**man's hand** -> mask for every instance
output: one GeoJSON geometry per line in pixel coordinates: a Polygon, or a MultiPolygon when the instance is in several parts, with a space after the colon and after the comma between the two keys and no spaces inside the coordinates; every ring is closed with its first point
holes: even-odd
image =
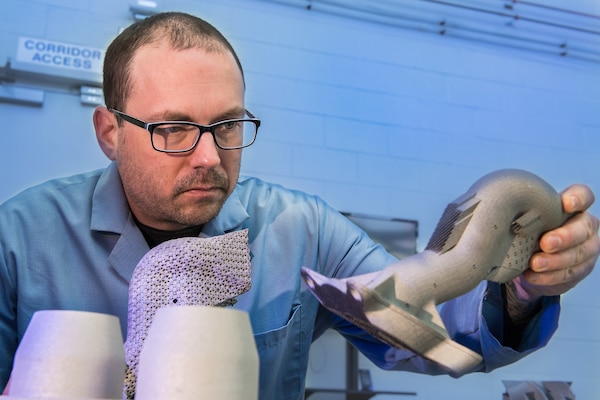
{"type": "Polygon", "coordinates": [[[564,212],[575,214],[560,227],[545,233],[540,240],[541,252],[534,254],[530,261],[530,268],[521,275],[513,280],[516,297],[523,302],[533,302],[543,296],[550,296],[563,294],[575,286],[592,272],[600,253],[600,238],[598,234],[599,222],[598,218],[587,211],[594,201],[594,195],[589,187],[582,185],[572,185],[561,194],[564,212]]]}

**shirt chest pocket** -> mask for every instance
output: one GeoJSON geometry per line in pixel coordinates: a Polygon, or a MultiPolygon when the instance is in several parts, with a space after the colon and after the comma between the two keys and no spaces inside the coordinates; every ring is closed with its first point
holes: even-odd
{"type": "Polygon", "coordinates": [[[307,342],[301,330],[302,305],[296,305],[291,312],[291,316],[285,325],[279,328],[254,335],[260,360],[260,389],[259,400],[296,400],[302,398],[307,362],[308,348],[310,344],[310,338],[307,342]]]}

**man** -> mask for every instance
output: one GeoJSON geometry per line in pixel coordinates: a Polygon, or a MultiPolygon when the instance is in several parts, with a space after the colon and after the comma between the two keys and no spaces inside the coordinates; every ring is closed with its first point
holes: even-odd
{"type": "MultiPolygon", "coordinates": [[[[435,365],[410,353],[376,341],[361,330],[325,311],[301,283],[300,267],[305,265],[327,276],[344,277],[375,271],[396,260],[320,199],[251,178],[239,177],[242,147],[252,143],[258,123],[245,107],[243,71],[233,49],[222,35],[206,22],[186,14],[162,13],[137,23],[123,31],[110,46],[105,56],[104,85],[106,107],[97,107],[93,119],[99,145],[112,163],[104,170],[52,181],[18,195],[0,207],[0,335],[1,383],[8,381],[13,354],[32,314],[39,309],[70,309],[94,311],[118,315],[124,328],[127,324],[128,284],[137,263],[151,247],[168,239],[189,236],[214,236],[247,228],[252,259],[252,288],[238,298],[235,307],[249,313],[260,358],[260,399],[302,399],[310,343],[326,329],[334,327],[377,364],[385,368],[440,373],[435,365]],[[248,125],[250,134],[245,140],[228,137],[228,131],[239,124],[248,125]],[[212,128],[192,126],[189,122],[212,128]]],[[[558,315],[557,296],[571,288],[591,272],[600,251],[597,218],[586,212],[594,198],[586,186],[574,186],[563,193],[564,209],[579,214],[541,239],[542,252],[531,259],[531,269],[501,291],[500,285],[483,283],[468,294],[445,304],[441,313],[452,336],[485,357],[481,370],[487,371],[515,361],[547,343],[554,330],[558,315]]]]}

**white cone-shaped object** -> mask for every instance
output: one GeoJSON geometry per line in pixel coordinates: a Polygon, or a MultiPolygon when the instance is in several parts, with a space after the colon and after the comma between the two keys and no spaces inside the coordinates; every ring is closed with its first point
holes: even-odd
{"type": "Polygon", "coordinates": [[[258,396],[259,362],[248,314],[241,311],[221,307],[199,306],[171,306],[157,310],[140,354],[137,386],[135,400],[192,400],[205,399],[256,400],[258,396]]]}
{"type": "Polygon", "coordinates": [[[121,397],[125,368],[125,362],[122,336],[118,318],[110,315],[90,312],[59,310],[36,311],[33,316],[15,354],[10,386],[10,397],[35,398],[80,398],[117,399],[121,397]]]}

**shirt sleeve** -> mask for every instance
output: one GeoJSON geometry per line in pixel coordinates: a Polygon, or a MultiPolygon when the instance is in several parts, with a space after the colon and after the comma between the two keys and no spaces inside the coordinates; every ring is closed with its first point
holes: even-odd
{"type": "Polygon", "coordinates": [[[500,284],[492,282],[483,281],[480,285],[467,294],[452,300],[442,305],[441,312],[450,336],[459,343],[482,355],[485,360],[478,371],[489,372],[498,368],[515,362],[529,354],[546,346],[558,327],[558,320],[560,312],[559,297],[547,297],[543,298],[540,310],[533,316],[525,327],[519,343],[512,347],[505,344],[504,340],[505,304],[500,284]]]}
{"type": "Polygon", "coordinates": [[[13,357],[16,350],[18,342],[16,324],[16,298],[14,286],[14,278],[9,265],[11,257],[4,245],[2,240],[0,240],[0,393],[8,381],[12,369],[13,357]]]}

